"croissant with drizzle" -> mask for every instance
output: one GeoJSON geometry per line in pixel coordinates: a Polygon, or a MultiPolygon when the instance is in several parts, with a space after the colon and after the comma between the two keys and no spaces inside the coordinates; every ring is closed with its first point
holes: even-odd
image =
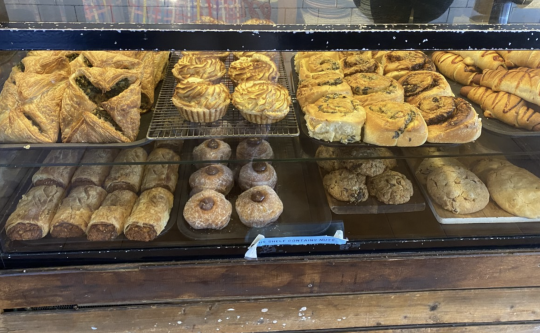
{"type": "Polygon", "coordinates": [[[60,116],[60,123],[63,142],[85,142],[96,143],[131,142],[135,140],[139,131],[140,121],[141,86],[139,72],[133,71],[108,68],[81,68],[70,77],[68,86],[62,100],[62,108],[60,116]]]}

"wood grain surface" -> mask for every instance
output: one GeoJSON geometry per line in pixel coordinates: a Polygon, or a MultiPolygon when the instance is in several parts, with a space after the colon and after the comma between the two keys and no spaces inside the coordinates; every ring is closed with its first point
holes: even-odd
{"type": "Polygon", "coordinates": [[[137,332],[260,332],[293,331],[312,332],[317,329],[356,331],[369,328],[388,329],[381,332],[529,332],[540,329],[540,311],[538,307],[540,288],[516,288],[508,289],[464,290],[332,296],[207,302],[195,302],[179,304],[146,305],[72,310],[11,312],[0,316],[0,330],[23,332],[137,332]],[[475,327],[466,327],[469,325],[483,325],[475,327]],[[453,330],[443,326],[454,326],[453,330]]]}
{"type": "Polygon", "coordinates": [[[159,302],[173,300],[236,298],[309,295],[448,289],[514,287],[540,287],[540,253],[499,253],[467,255],[463,251],[460,256],[448,255],[439,252],[431,254],[425,253],[420,256],[403,254],[386,257],[361,255],[304,257],[272,258],[257,261],[235,260],[213,260],[170,263],[85,266],[78,267],[0,271],[0,308],[7,309],[42,306],[81,304],[114,304],[148,302],[159,302]]]}

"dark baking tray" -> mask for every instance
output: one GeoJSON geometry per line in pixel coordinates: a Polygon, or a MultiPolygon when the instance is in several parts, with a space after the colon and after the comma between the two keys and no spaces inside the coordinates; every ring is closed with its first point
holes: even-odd
{"type": "MultiPolygon", "coordinates": [[[[242,190],[236,185],[226,198],[232,203],[233,211],[229,224],[223,230],[199,230],[191,228],[184,218],[180,209],[177,222],[180,232],[189,238],[196,240],[227,240],[236,239],[250,242],[259,234],[269,237],[285,237],[319,235],[324,233],[329,228],[332,218],[331,212],[328,208],[317,165],[313,163],[300,163],[273,163],[274,167],[278,176],[278,182],[276,186],[276,191],[284,205],[284,210],[278,221],[264,228],[250,228],[241,223],[235,209],[235,201],[242,190]]],[[[182,188],[180,205],[184,207],[189,198],[189,177],[196,169],[190,165],[183,168],[182,178],[180,182],[182,188]]]]}
{"type": "MultiPolygon", "coordinates": [[[[313,142],[320,145],[336,147],[379,147],[379,146],[366,143],[362,142],[359,142],[344,144],[340,142],[329,142],[321,140],[316,139],[310,136],[307,127],[304,117],[304,115],[296,98],[296,94],[297,88],[299,84],[299,79],[298,75],[294,69],[294,56],[291,60],[291,65],[292,91],[293,107],[296,114],[296,117],[298,120],[301,136],[309,139],[313,142]]],[[[456,146],[460,144],[454,143],[431,143],[427,142],[418,147],[447,147],[456,146]]],[[[402,148],[409,148],[407,147],[399,147],[402,148]]]]}
{"type": "MultiPolygon", "coordinates": [[[[397,166],[392,170],[404,174],[411,182],[413,186],[413,194],[407,203],[395,205],[388,204],[378,201],[375,197],[370,195],[367,200],[356,204],[337,200],[325,191],[328,203],[333,213],[338,214],[375,214],[398,213],[413,212],[425,210],[426,203],[422,194],[416,182],[415,178],[411,173],[404,160],[397,160],[397,166]]],[[[325,172],[321,169],[321,176],[324,177],[325,172]]]]}
{"type": "Polygon", "coordinates": [[[447,79],[450,85],[450,86],[456,97],[460,97],[466,100],[471,103],[471,104],[478,114],[482,121],[483,130],[487,130],[495,134],[505,136],[516,138],[521,137],[536,137],[540,136],[540,131],[531,131],[524,129],[514,127],[503,122],[502,121],[484,116],[484,112],[479,105],[473,102],[460,94],[460,90],[463,86],[456,82],[447,79]]]}
{"type": "MultiPolygon", "coordinates": [[[[0,241],[4,252],[37,252],[58,251],[65,250],[66,247],[75,248],[80,251],[91,250],[104,250],[125,248],[128,243],[132,248],[136,248],[140,244],[146,244],[146,242],[140,242],[128,240],[123,234],[111,241],[88,241],[85,237],[71,238],[53,238],[49,234],[42,239],[27,241],[13,241],[8,238],[5,229],[5,224],[10,215],[15,211],[17,204],[21,198],[32,186],[32,176],[40,168],[33,168],[21,182],[18,188],[4,206],[0,221],[0,241]]],[[[179,180],[174,195],[174,200],[173,207],[170,214],[170,218],[163,231],[156,237],[155,241],[167,233],[175,224],[179,209],[180,195],[183,186],[179,180]]]]}

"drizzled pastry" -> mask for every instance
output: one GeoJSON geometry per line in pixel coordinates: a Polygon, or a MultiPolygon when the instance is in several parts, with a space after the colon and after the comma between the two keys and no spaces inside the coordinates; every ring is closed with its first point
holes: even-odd
{"type": "Polygon", "coordinates": [[[534,50],[536,51],[515,51],[517,50],[509,51],[504,51],[500,50],[502,51],[497,51],[503,58],[507,67],[526,67],[535,69],[540,68],[540,51],[534,50]]]}
{"type": "Polygon", "coordinates": [[[345,81],[342,75],[337,73],[328,73],[327,75],[303,80],[298,86],[296,94],[297,99],[302,109],[303,109],[309,104],[315,103],[316,101],[325,96],[331,94],[339,94],[349,96],[353,95],[351,88],[345,81]]]}
{"type": "Polygon", "coordinates": [[[17,204],[17,208],[9,217],[6,223],[5,228],[7,236],[12,240],[33,240],[45,237],[48,233],[50,228],[50,224],[65,194],[64,189],[53,185],[33,187],[25,194],[17,204]]]}
{"type": "Polygon", "coordinates": [[[389,77],[373,73],[360,73],[345,77],[345,81],[350,87],[354,95],[353,98],[359,101],[364,106],[378,102],[388,101],[403,102],[404,100],[404,89],[397,81],[389,77]]]}
{"type": "Polygon", "coordinates": [[[220,119],[225,115],[230,102],[230,95],[229,90],[224,84],[213,84],[212,82],[197,78],[190,78],[180,82],[176,85],[172,101],[182,116],[189,121],[194,122],[213,122],[220,119]]]}
{"type": "Polygon", "coordinates": [[[107,68],[82,68],[70,77],[69,84],[63,97],[60,118],[60,124],[63,142],[84,142],[95,143],[118,142],[131,142],[135,140],[139,132],[140,120],[141,84],[139,79],[140,74],[134,71],[122,70],[107,68]]]}
{"type": "MultiPolygon", "coordinates": [[[[193,161],[211,161],[228,160],[231,155],[231,149],[229,145],[225,142],[221,140],[213,139],[208,139],[193,149],[193,161]]],[[[205,164],[195,164],[196,168],[201,168],[209,164],[207,163],[205,164]]],[[[222,163],[225,165],[228,163],[222,163]]]]}
{"type": "Polygon", "coordinates": [[[226,166],[219,164],[213,164],[195,171],[189,178],[189,184],[193,191],[206,190],[213,190],[226,195],[230,192],[234,185],[234,176],[232,171],[226,166]]]}
{"type": "Polygon", "coordinates": [[[517,96],[527,101],[540,106],[540,70],[523,68],[517,68],[508,71],[500,70],[484,70],[482,74],[476,75],[473,82],[482,86],[490,88],[494,91],[503,91],[517,96]]]}
{"type": "Polygon", "coordinates": [[[176,63],[172,71],[173,74],[178,82],[191,78],[197,78],[210,81],[215,84],[219,83],[226,72],[225,64],[217,58],[209,57],[201,57],[193,55],[185,55],[176,63]]]}
{"type": "Polygon", "coordinates": [[[418,107],[428,126],[428,136],[427,141],[434,143],[467,143],[475,140],[480,136],[482,127],[481,121],[472,106],[466,101],[460,98],[456,98],[447,96],[441,96],[437,97],[429,97],[420,101],[418,107]]]}
{"type": "Polygon", "coordinates": [[[268,57],[277,64],[279,63],[280,53],[278,52],[261,51],[259,52],[233,52],[233,55],[236,61],[243,57],[251,58],[252,56],[256,54],[260,54],[264,55],[268,57]]]}
{"type": "Polygon", "coordinates": [[[204,190],[192,196],[187,202],[184,208],[183,215],[187,223],[194,229],[213,229],[220,230],[226,227],[229,223],[232,212],[232,204],[220,193],[213,190],[204,190]]]}
{"type": "Polygon", "coordinates": [[[310,136],[317,139],[332,142],[339,142],[346,143],[357,142],[361,140],[361,131],[366,119],[366,114],[364,109],[358,101],[349,96],[337,94],[330,94],[307,106],[304,110],[306,114],[305,117],[306,123],[310,136]]]}
{"type": "Polygon", "coordinates": [[[540,108],[533,104],[529,104],[518,96],[504,92],[497,92],[485,87],[472,87],[469,86],[461,88],[460,93],[474,102],[480,105],[484,112],[484,116],[497,119],[512,126],[533,131],[540,131],[540,108]]]}
{"type": "Polygon", "coordinates": [[[245,81],[258,81],[260,80],[273,82],[277,82],[279,75],[278,69],[275,63],[267,56],[260,54],[256,54],[249,58],[241,58],[238,60],[231,63],[228,74],[232,82],[236,85],[245,81]]]}
{"type": "Polygon", "coordinates": [[[315,78],[321,76],[325,76],[331,73],[335,73],[343,76],[343,73],[339,59],[339,55],[336,53],[333,54],[324,52],[319,52],[311,56],[300,61],[298,69],[299,78],[301,81],[310,78],[315,78]]]}
{"type": "Polygon", "coordinates": [[[382,146],[396,146],[409,147],[422,145],[426,141],[428,133],[426,124],[419,109],[407,103],[391,102],[378,102],[365,107],[367,117],[364,132],[364,142],[382,146]]]}
{"type": "Polygon", "coordinates": [[[475,66],[467,65],[464,60],[462,56],[449,52],[437,51],[433,53],[432,58],[439,71],[445,76],[450,79],[464,85],[470,85],[474,77],[480,70],[475,66]]]}
{"type": "Polygon", "coordinates": [[[235,89],[232,96],[232,103],[240,112],[243,117],[250,122],[258,124],[266,124],[278,122],[286,117],[290,110],[291,99],[286,88],[278,84],[267,81],[247,81],[239,84],[235,89]]]}
{"type": "Polygon", "coordinates": [[[403,86],[405,95],[405,101],[413,105],[417,105],[422,100],[429,97],[444,96],[454,96],[450,87],[444,76],[438,73],[430,71],[418,71],[414,72],[410,72],[397,81],[403,86]]]}
{"type": "Polygon", "coordinates": [[[271,187],[262,185],[253,187],[244,192],[237,198],[235,206],[241,222],[248,227],[264,227],[276,221],[283,211],[283,204],[279,197],[271,187]]]}
{"type": "Polygon", "coordinates": [[[458,51],[452,50],[448,52],[451,52],[457,54],[463,57],[466,65],[473,65],[478,67],[483,70],[484,69],[489,69],[493,70],[504,69],[506,68],[505,60],[495,51],[458,51]]]}
{"type": "Polygon", "coordinates": [[[246,190],[253,187],[265,185],[270,187],[275,188],[277,181],[277,175],[274,168],[269,163],[263,162],[255,162],[253,163],[249,163],[243,166],[240,171],[238,181],[239,186],[242,190],[246,190]]]}
{"type": "Polygon", "coordinates": [[[340,63],[342,70],[345,76],[352,75],[358,73],[376,73],[382,75],[383,73],[383,68],[378,62],[373,59],[369,58],[362,54],[356,54],[352,55],[349,55],[341,60],[340,63]]]}
{"type": "Polygon", "coordinates": [[[240,160],[246,160],[250,161],[256,159],[273,159],[274,155],[272,148],[268,142],[260,138],[249,138],[240,142],[237,147],[236,152],[236,158],[240,160]]]}
{"type": "Polygon", "coordinates": [[[384,74],[398,80],[404,75],[411,71],[417,71],[421,70],[426,71],[435,71],[435,67],[430,59],[421,51],[392,51],[384,54],[382,57],[382,65],[384,69],[384,74]]]}

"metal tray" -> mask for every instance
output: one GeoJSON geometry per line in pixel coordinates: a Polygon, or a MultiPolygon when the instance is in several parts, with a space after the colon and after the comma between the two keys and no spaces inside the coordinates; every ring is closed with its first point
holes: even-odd
{"type": "MultiPolygon", "coordinates": [[[[68,246],[76,249],[80,251],[89,250],[105,250],[125,248],[127,243],[129,247],[136,248],[140,243],[147,244],[144,242],[132,241],[126,238],[123,234],[111,241],[88,241],[85,237],[69,238],[52,238],[49,233],[43,239],[24,241],[13,241],[8,238],[5,229],[5,224],[10,215],[14,212],[18,203],[21,198],[32,186],[32,176],[40,168],[33,168],[21,182],[18,188],[4,206],[0,220],[0,241],[5,252],[34,252],[59,251],[68,246]]],[[[170,214],[170,218],[163,231],[156,237],[155,241],[167,233],[175,224],[179,209],[180,195],[182,187],[180,180],[175,189],[173,207],[170,214]]]]}
{"type": "MultiPolygon", "coordinates": [[[[338,214],[375,214],[398,213],[422,211],[425,210],[426,204],[423,196],[418,187],[416,180],[403,160],[397,160],[398,165],[393,170],[403,174],[412,182],[413,188],[413,194],[407,203],[396,205],[386,204],[377,200],[376,198],[370,195],[367,200],[356,204],[337,200],[325,191],[328,203],[333,213],[338,214]]],[[[325,172],[320,168],[321,178],[324,178],[325,172]]]]}
{"type": "MultiPolygon", "coordinates": [[[[296,93],[299,83],[299,79],[298,75],[294,69],[294,56],[291,60],[291,64],[292,68],[291,73],[293,88],[294,95],[293,96],[293,104],[294,108],[301,132],[301,136],[309,139],[313,142],[320,145],[336,147],[377,147],[379,146],[361,142],[359,142],[344,144],[340,142],[330,142],[316,139],[310,136],[307,127],[304,117],[304,115],[296,98],[296,93]]],[[[460,144],[452,143],[431,143],[427,142],[418,147],[448,147],[457,146],[460,144]]],[[[401,148],[410,148],[408,147],[398,147],[401,148]]]]}
{"type": "MultiPolygon", "coordinates": [[[[287,116],[282,120],[276,123],[267,125],[259,125],[247,122],[236,108],[231,103],[225,116],[221,119],[213,123],[193,123],[182,118],[171,100],[176,84],[176,80],[171,71],[182,54],[174,51],[171,55],[168,71],[158,98],[153,116],[147,136],[150,140],[187,139],[241,137],[263,136],[268,137],[294,137],[299,135],[298,125],[295,112],[291,109],[287,116]]],[[[279,71],[280,75],[278,82],[291,92],[282,58],[280,57],[279,71]]],[[[227,73],[222,80],[232,93],[234,87],[227,73]]],[[[233,59],[231,55],[225,63],[228,68],[233,59]]]]}
{"type": "MultiPolygon", "coordinates": [[[[229,224],[223,230],[201,230],[193,229],[185,220],[181,210],[178,215],[177,224],[180,232],[189,238],[196,240],[225,240],[236,239],[250,242],[259,234],[269,237],[310,236],[323,234],[329,228],[332,217],[327,205],[317,165],[313,163],[273,163],[274,167],[278,176],[278,182],[275,189],[284,205],[284,210],[278,221],[264,228],[250,228],[241,223],[235,209],[235,201],[242,190],[237,186],[227,195],[227,199],[232,203],[233,211],[229,224]]],[[[181,198],[180,205],[184,207],[189,198],[189,176],[197,169],[191,166],[184,166],[181,181],[181,198]]]]}
{"type": "Polygon", "coordinates": [[[516,138],[523,137],[536,137],[540,136],[540,131],[531,131],[524,129],[514,127],[503,122],[502,121],[484,116],[484,112],[479,105],[473,102],[464,96],[460,95],[460,90],[463,86],[456,82],[447,79],[450,86],[456,97],[460,97],[467,101],[471,104],[478,114],[482,121],[482,125],[483,129],[487,130],[495,134],[510,137],[516,138]]]}

